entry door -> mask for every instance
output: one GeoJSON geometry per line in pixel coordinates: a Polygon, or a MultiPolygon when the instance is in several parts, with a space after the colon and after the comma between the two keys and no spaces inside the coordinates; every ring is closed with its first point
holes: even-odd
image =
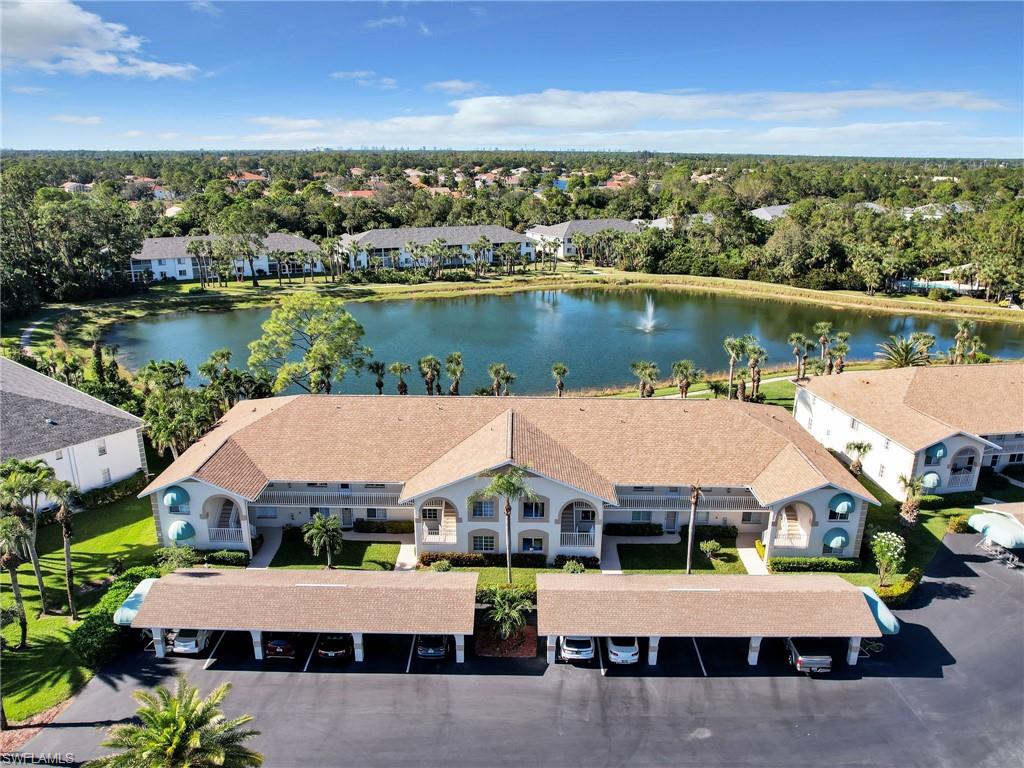
{"type": "Polygon", "coordinates": [[[677,521],[678,513],[676,509],[671,509],[666,512],[665,523],[665,531],[671,533],[677,532],[677,521]]]}
{"type": "Polygon", "coordinates": [[[351,528],[353,525],[352,508],[342,508],[341,515],[341,526],[344,528],[351,528]]]}

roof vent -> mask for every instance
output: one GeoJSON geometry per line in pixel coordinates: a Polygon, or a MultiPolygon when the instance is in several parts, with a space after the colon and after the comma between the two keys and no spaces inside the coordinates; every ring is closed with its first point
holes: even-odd
{"type": "Polygon", "coordinates": [[[47,417],[45,420],[48,425],[52,426],[56,426],[57,422],[51,418],[47,417]]]}

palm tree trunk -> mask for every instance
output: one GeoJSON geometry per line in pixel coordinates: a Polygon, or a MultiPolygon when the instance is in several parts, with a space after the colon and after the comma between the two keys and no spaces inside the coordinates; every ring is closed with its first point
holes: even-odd
{"type": "Polygon", "coordinates": [[[730,359],[729,368],[729,373],[728,390],[727,399],[733,399],[733,386],[734,376],[735,360],[730,359]]]}
{"type": "Polygon", "coordinates": [[[23,599],[20,586],[18,579],[17,569],[15,565],[8,566],[8,571],[11,583],[11,589],[14,599],[18,615],[20,631],[20,640],[18,648],[23,650],[27,645],[27,621],[23,599]]]}
{"type": "Polygon", "coordinates": [[[330,545],[326,546],[327,564],[327,568],[330,569],[332,568],[331,550],[330,545]]]}
{"type": "Polygon", "coordinates": [[[31,537],[28,543],[28,552],[33,568],[34,573],[39,591],[40,599],[40,610],[39,615],[47,613],[47,605],[45,593],[45,588],[38,555],[36,547],[37,537],[37,529],[38,515],[33,512],[33,521],[31,537]]]}
{"type": "Polygon", "coordinates": [[[1,698],[0,700],[0,731],[4,731],[8,729],[8,722],[5,709],[1,698]]]}
{"type": "Polygon", "coordinates": [[[687,545],[687,551],[686,574],[691,574],[692,556],[696,509],[697,505],[695,502],[691,501],[689,520],[688,524],[687,545]]]}
{"type": "Polygon", "coordinates": [[[511,507],[510,500],[507,499],[505,505],[505,514],[506,518],[505,523],[506,545],[507,581],[510,586],[513,582],[512,572],[511,547],[511,507]]]}
{"type": "Polygon", "coordinates": [[[74,576],[71,555],[71,538],[65,528],[63,539],[65,567],[65,575],[67,596],[70,615],[72,620],[77,621],[78,617],[74,597],[74,576]]]}

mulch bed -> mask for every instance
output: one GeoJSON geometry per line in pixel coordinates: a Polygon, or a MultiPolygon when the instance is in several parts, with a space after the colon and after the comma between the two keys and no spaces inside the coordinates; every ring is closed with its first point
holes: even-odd
{"type": "Polygon", "coordinates": [[[23,721],[10,723],[10,730],[0,732],[0,755],[5,755],[17,751],[43,728],[50,723],[72,703],[74,696],[49,709],[32,716],[23,721]]]}
{"type": "Polygon", "coordinates": [[[537,650],[537,626],[528,625],[518,634],[511,637],[507,640],[502,640],[490,630],[485,630],[477,634],[475,640],[475,651],[476,655],[485,657],[528,658],[536,656],[537,650]]]}

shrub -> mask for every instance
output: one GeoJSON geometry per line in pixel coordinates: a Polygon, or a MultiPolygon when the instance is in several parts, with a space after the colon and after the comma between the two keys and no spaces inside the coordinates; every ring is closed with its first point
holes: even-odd
{"type": "Polygon", "coordinates": [[[562,569],[565,573],[576,574],[586,572],[586,567],[577,560],[567,560],[562,567],[562,569]]]}
{"type": "Polygon", "coordinates": [[[564,568],[567,562],[574,561],[579,563],[588,569],[596,569],[600,567],[600,561],[598,557],[594,556],[579,556],[575,555],[571,556],[562,554],[555,557],[553,563],[555,568],[564,568]]]}
{"type": "Polygon", "coordinates": [[[248,565],[250,558],[248,552],[240,550],[221,550],[217,551],[204,553],[204,563],[211,565],[219,565],[245,567],[248,565]]]}
{"type": "Polygon", "coordinates": [[[927,293],[928,298],[935,301],[945,302],[950,301],[953,297],[952,291],[946,289],[936,288],[931,288],[927,293]]]}
{"type": "Polygon", "coordinates": [[[177,547],[162,547],[156,550],[154,558],[158,565],[165,570],[174,570],[180,568],[187,568],[197,566],[201,561],[201,555],[196,549],[190,546],[181,546],[177,547]]]}
{"type": "Polygon", "coordinates": [[[88,667],[93,668],[98,667],[113,656],[119,644],[120,628],[112,622],[112,615],[95,609],[72,631],[70,643],[71,648],[88,667]]]}
{"type": "Polygon", "coordinates": [[[967,514],[962,514],[951,517],[947,526],[948,533],[961,534],[971,532],[967,522],[969,517],[967,514]]]}
{"type": "Polygon", "coordinates": [[[90,508],[109,504],[127,497],[136,495],[147,485],[145,476],[141,471],[132,476],[101,488],[97,488],[81,494],[79,500],[83,507],[90,508]]]}
{"type": "Polygon", "coordinates": [[[491,585],[477,588],[476,599],[477,603],[484,605],[489,605],[495,593],[507,591],[512,591],[525,600],[534,605],[536,604],[536,588],[533,586],[515,585],[517,586],[503,585],[491,585]]]}
{"type": "Polygon", "coordinates": [[[893,607],[901,605],[907,601],[919,584],[923,576],[923,571],[916,567],[911,569],[905,577],[896,584],[888,586],[881,586],[875,591],[887,606],[893,607]]]}
{"type": "Polygon", "coordinates": [[[354,528],[355,532],[372,533],[405,534],[412,534],[414,531],[414,525],[412,520],[370,520],[359,518],[354,521],[354,528]]]}
{"type": "Polygon", "coordinates": [[[711,560],[715,559],[722,549],[721,543],[713,539],[700,541],[699,547],[702,553],[711,560]]]}
{"type": "MultiPolygon", "coordinates": [[[[450,552],[422,552],[419,557],[419,565],[428,566],[439,560],[449,560],[451,567],[502,567],[506,565],[506,557],[504,553],[450,552]]],[[[527,568],[544,568],[547,564],[547,556],[541,553],[512,553],[512,567],[527,568]]]]}
{"type": "MultiPolygon", "coordinates": [[[[729,538],[735,538],[739,532],[735,525],[705,525],[697,524],[694,530],[695,538],[699,540],[729,538]]],[[[688,535],[688,526],[684,524],[680,529],[680,534],[684,542],[688,535]]]]}
{"type": "Polygon", "coordinates": [[[533,601],[522,588],[512,587],[493,587],[488,590],[486,618],[501,639],[506,640],[510,637],[517,634],[526,626],[527,614],[533,607],[533,601]]]}
{"type": "Polygon", "coordinates": [[[899,571],[905,561],[906,543],[903,537],[891,531],[881,531],[873,536],[871,540],[871,550],[874,556],[879,575],[880,585],[884,586],[891,575],[899,571]]]}
{"type": "Polygon", "coordinates": [[[452,565],[450,561],[446,559],[433,561],[430,566],[430,571],[441,572],[446,572],[451,571],[452,565]]]}
{"type": "Polygon", "coordinates": [[[861,564],[858,559],[843,559],[831,557],[771,557],[768,566],[769,570],[775,573],[809,571],[824,572],[847,573],[859,571],[861,564]]]}
{"type": "Polygon", "coordinates": [[[113,576],[119,576],[124,572],[127,561],[126,556],[120,555],[112,557],[109,562],[108,569],[109,573],[113,576]]]}
{"type": "Polygon", "coordinates": [[[187,293],[191,295],[202,294],[206,293],[206,291],[203,287],[195,286],[197,287],[192,287],[188,289],[187,293]]]}
{"type": "Polygon", "coordinates": [[[763,542],[760,538],[756,538],[754,542],[755,548],[759,557],[764,561],[765,555],[765,547],[763,542]]]}
{"type": "Polygon", "coordinates": [[[606,523],[604,527],[604,534],[611,536],[636,536],[640,537],[649,536],[660,536],[664,534],[663,524],[658,523],[606,523]]]}

